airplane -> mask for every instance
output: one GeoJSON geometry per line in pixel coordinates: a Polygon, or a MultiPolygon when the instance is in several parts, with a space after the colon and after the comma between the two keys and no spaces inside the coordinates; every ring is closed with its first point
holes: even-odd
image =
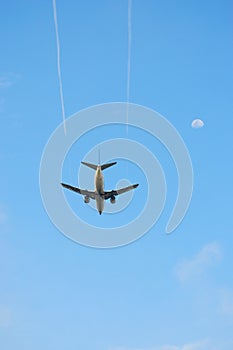
{"type": "Polygon", "coordinates": [[[96,207],[100,215],[101,215],[104,209],[104,200],[110,199],[111,204],[114,204],[116,200],[115,198],[116,196],[137,188],[139,184],[131,185],[120,189],[109,191],[104,191],[104,177],[102,171],[116,164],[118,162],[114,162],[101,165],[97,165],[85,162],[81,162],[82,164],[95,170],[95,177],[94,179],[95,191],[84,190],[64,183],[60,183],[63,187],[80,194],[84,196],[84,202],[89,203],[91,198],[96,201],[96,207]]]}

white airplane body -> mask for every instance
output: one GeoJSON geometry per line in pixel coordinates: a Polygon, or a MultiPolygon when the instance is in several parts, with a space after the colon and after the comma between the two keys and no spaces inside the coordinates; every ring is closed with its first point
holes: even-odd
{"type": "Polygon", "coordinates": [[[94,199],[96,202],[96,207],[100,215],[101,215],[104,209],[104,201],[108,199],[110,199],[111,203],[114,204],[115,202],[115,196],[116,196],[129,191],[139,186],[138,185],[138,184],[131,185],[117,190],[107,191],[104,190],[104,177],[102,171],[103,170],[111,166],[116,164],[116,162],[100,165],[90,164],[92,163],[80,162],[83,164],[97,171],[95,173],[94,183],[95,189],[94,191],[84,190],[67,184],[61,183],[62,186],[66,188],[82,195],[84,195],[84,201],[85,203],[89,203],[90,199],[94,199]]]}

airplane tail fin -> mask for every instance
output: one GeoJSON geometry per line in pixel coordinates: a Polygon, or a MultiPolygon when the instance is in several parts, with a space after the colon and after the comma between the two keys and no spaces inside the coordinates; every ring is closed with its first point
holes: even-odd
{"type": "MultiPolygon", "coordinates": [[[[116,164],[118,162],[111,162],[113,163],[109,163],[101,165],[101,170],[103,170],[116,164]]],[[[95,170],[97,170],[98,165],[97,167],[97,165],[85,162],[80,162],[83,164],[95,170]]]]}

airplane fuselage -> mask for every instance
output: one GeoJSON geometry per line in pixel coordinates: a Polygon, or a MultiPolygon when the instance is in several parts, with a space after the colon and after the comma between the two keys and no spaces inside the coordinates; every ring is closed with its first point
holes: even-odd
{"type": "Polygon", "coordinates": [[[96,207],[100,215],[101,215],[104,209],[104,196],[103,198],[104,190],[104,178],[103,174],[101,170],[101,166],[97,166],[97,169],[95,174],[94,183],[96,195],[96,207]]]}

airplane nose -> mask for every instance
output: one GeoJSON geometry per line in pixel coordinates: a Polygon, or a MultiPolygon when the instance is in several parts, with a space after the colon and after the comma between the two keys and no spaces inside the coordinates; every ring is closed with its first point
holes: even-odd
{"type": "Polygon", "coordinates": [[[102,211],[99,211],[100,216],[102,213],[102,211]]]}

